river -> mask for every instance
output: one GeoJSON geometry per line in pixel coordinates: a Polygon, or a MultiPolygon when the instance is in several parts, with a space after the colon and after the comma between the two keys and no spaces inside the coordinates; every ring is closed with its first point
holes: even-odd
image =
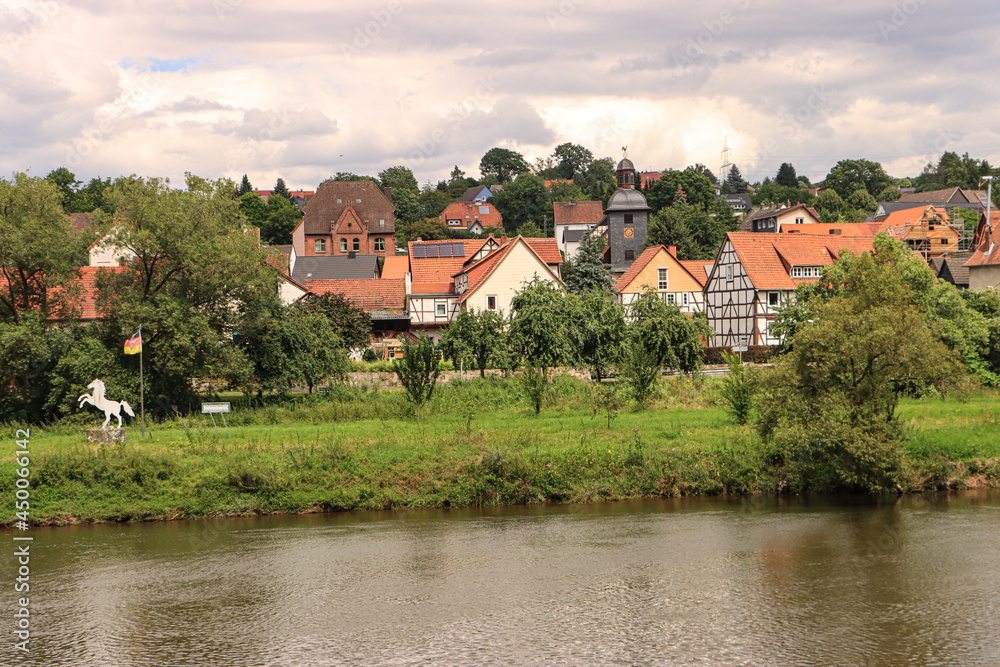
{"type": "Polygon", "coordinates": [[[0,557],[0,577],[10,583],[2,621],[0,664],[60,666],[177,665],[245,666],[562,664],[577,665],[1000,665],[1000,492],[984,491],[874,501],[868,498],[719,498],[663,499],[599,504],[378,512],[32,529],[30,602],[32,636],[27,654],[12,651],[15,558],[0,557]]]}

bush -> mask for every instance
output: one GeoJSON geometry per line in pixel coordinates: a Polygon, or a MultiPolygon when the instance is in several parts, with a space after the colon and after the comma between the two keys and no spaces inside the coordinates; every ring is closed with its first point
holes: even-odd
{"type": "Polygon", "coordinates": [[[735,420],[737,424],[743,425],[748,423],[755,399],[760,387],[760,372],[754,365],[744,366],[736,355],[730,352],[723,355],[724,359],[729,367],[729,371],[722,381],[720,389],[720,395],[727,411],[735,420]]]}

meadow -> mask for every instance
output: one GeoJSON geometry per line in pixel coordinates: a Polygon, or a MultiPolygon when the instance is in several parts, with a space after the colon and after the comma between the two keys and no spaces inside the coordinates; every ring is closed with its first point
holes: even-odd
{"type": "MultiPolygon", "coordinates": [[[[599,408],[595,384],[560,375],[550,385],[541,414],[536,415],[518,381],[498,378],[453,381],[438,387],[419,422],[401,390],[335,386],[330,393],[276,397],[257,402],[237,396],[228,419],[231,433],[213,427],[208,415],[192,414],[150,424],[144,441],[137,422],[129,426],[126,445],[86,444],[80,418],[30,429],[31,522],[40,524],[171,519],[273,513],[505,504],[586,502],[665,495],[794,493],[798,490],[787,461],[750,426],[737,426],[720,404],[717,378],[663,379],[651,405],[642,411],[625,402],[599,408]]],[[[903,492],[1000,486],[1000,414],[996,390],[982,390],[961,400],[903,399],[898,412],[906,441],[903,492]]],[[[14,466],[4,466],[0,473],[0,493],[14,497],[14,466]]],[[[6,424],[0,431],[13,454],[17,424],[6,424]]]]}

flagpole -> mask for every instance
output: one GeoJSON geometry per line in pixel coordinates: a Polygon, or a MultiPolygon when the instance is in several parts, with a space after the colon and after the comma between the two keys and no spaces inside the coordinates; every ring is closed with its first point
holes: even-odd
{"type": "Polygon", "coordinates": [[[140,348],[140,397],[141,419],[141,439],[144,439],[145,435],[144,404],[144,388],[143,365],[143,358],[141,324],[139,328],[140,348]]]}

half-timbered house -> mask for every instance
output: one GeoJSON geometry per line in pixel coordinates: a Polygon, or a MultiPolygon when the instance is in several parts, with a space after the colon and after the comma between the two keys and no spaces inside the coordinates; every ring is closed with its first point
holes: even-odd
{"type": "Polygon", "coordinates": [[[874,236],[830,236],[787,234],[758,234],[750,232],[732,232],[727,234],[708,277],[704,292],[705,310],[709,324],[715,331],[713,346],[737,346],[745,336],[748,345],[778,345],[782,340],[771,332],[771,326],[781,308],[793,298],[798,283],[819,279],[825,266],[831,266],[839,257],[841,250],[847,249],[857,253],[871,251],[874,236]]]}

